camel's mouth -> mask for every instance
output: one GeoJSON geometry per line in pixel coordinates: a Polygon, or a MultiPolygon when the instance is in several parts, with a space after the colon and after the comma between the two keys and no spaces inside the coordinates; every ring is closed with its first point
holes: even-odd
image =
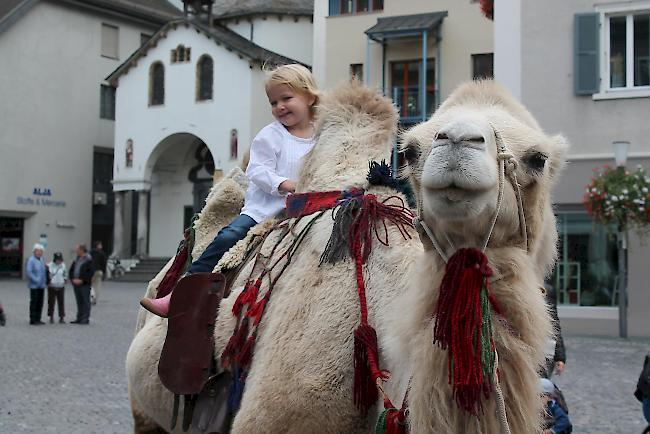
{"type": "Polygon", "coordinates": [[[469,189],[452,184],[442,188],[426,188],[428,194],[437,197],[441,201],[451,204],[462,202],[468,202],[473,200],[483,193],[483,189],[469,189]]]}

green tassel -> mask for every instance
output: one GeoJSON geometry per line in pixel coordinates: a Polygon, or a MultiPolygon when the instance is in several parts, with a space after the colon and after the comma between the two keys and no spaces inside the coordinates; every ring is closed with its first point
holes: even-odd
{"type": "Polygon", "coordinates": [[[380,415],[377,421],[375,428],[375,434],[385,434],[387,430],[387,425],[386,421],[389,411],[394,410],[395,409],[385,409],[380,415]]]}
{"type": "Polygon", "coordinates": [[[481,343],[481,362],[485,382],[491,383],[495,362],[495,357],[493,345],[493,327],[490,301],[488,295],[487,288],[483,285],[480,295],[481,308],[482,312],[481,343]]]}

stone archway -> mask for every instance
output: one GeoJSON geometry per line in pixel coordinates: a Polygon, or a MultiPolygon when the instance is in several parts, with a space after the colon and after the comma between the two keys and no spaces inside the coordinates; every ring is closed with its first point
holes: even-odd
{"type": "MultiPolygon", "coordinates": [[[[149,160],[151,187],[149,194],[149,230],[148,255],[159,257],[168,257],[173,255],[191,214],[200,211],[212,185],[215,168],[214,159],[206,143],[198,137],[189,133],[176,133],[165,138],[156,146],[149,160]]],[[[142,238],[138,234],[138,241],[142,238]]]]}

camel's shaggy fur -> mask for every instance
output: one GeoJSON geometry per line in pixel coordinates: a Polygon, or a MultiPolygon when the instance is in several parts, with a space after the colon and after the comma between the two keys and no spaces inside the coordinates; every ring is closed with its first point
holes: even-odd
{"type": "MultiPolygon", "coordinates": [[[[544,277],[554,262],[557,237],[550,199],[550,190],[564,161],[566,146],[563,137],[547,137],[529,113],[493,82],[474,82],[461,87],[439,108],[430,120],[413,128],[405,134],[403,147],[409,160],[407,171],[416,187],[422,217],[445,247],[447,234],[456,247],[480,247],[496,204],[496,145],[492,127],[497,131],[518,163],[516,174],[521,185],[530,249],[527,253],[521,242],[514,190],[506,181],[504,203],[486,253],[495,274],[490,288],[504,314],[495,324],[495,341],[498,352],[500,377],[506,403],[508,419],[513,433],[537,433],[541,408],[537,373],[550,332],[549,318],[541,289],[544,277]],[[437,176],[456,176],[456,191],[465,183],[470,188],[483,182],[480,178],[491,179],[486,190],[479,195],[469,190],[465,211],[454,216],[453,212],[427,206],[449,193],[435,191],[437,176]],[[541,171],[531,170],[527,157],[536,151],[545,154],[549,159],[541,171]],[[473,142],[446,142],[438,137],[440,130],[460,135],[473,142]],[[481,173],[482,167],[493,169],[494,173],[481,173]],[[483,149],[479,153],[462,147],[483,149]],[[462,152],[459,163],[452,159],[462,152]],[[452,129],[447,127],[462,118],[452,129]]],[[[411,431],[415,433],[501,433],[495,411],[494,393],[486,403],[485,412],[479,420],[457,409],[447,377],[447,352],[433,345],[433,314],[445,265],[434,249],[428,249],[418,261],[416,275],[407,294],[401,298],[392,320],[395,330],[388,346],[393,374],[401,380],[401,393],[408,378],[412,376],[412,385],[409,397],[411,431]]],[[[456,192],[451,200],[464,193],[456,192]]]]}

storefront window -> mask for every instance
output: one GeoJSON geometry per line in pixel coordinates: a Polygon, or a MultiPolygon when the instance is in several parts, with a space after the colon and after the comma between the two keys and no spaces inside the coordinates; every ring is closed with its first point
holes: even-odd
{"type": "Polygon", "coordinates": [[[559,237],[558,248],[558,259],[556,267],[549,283],[555,286],[559,305],[588,306],[615,306],[618,300],[617,295],[618,282],[617,271],[617,257],[616,238],[613,232],[608,233],[603,226],[594,224],[586,213],[579,212],[571,213],[566,212],[557,214],[557,224],[559,237]]]}

